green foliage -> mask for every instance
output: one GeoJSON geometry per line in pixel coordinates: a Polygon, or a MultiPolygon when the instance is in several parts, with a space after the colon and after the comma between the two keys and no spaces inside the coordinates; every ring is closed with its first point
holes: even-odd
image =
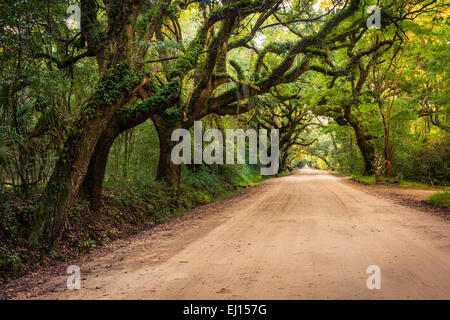
{"type": "Polygon", "coordinates": [[[0,246],[0,270],[5,270],[9,273],[14,275],[18,273],[19,267],[19,265],[21,261],[21,259],[19,255],[15,249],[11,249],[5,246],[0,246]]]}
{"type": "Polygon", "coordinates": [[[28,244],[25,238],[27,229],[30,224],[31,213],[36,204],[33,200],[20,201],[5,194],[0,193],[0,285],[6,279],[24,274],[22,263],[25,261],[31,261],[34,259],[33,254],[27,250],[28,244]]]}
{"type": "Polygon", "coordinates": [[[169,74],[169,80],[178,76],[184,76],[184,74],[188,72],[191,68],[195,66],[199,58],[199,56],[204,47],[206,40],[207,28],[201,28],[198,32],[195,38],[190,42],[185,54],[177,60],[175,65],[169,74]]]}
{"type": "Polygon", "coordinates": [[[431,196],[427,201],[431,204],[439,207],[446,208],[450,208],[450,192],[440,192],[431,196]]]}
{"type": "Polygon", "coordinates": [[[155,113],[159,110],[164,110],[166,107],[165,113],[170,119],[181,120],[179,113],[181,112],[174,107],[172,108],[168,108],[177,96],[180,90],[180,85],[179,80],[175,79],[170,81],[161,89],[159,89],[154,86],[156,93],[149,98],[137,104],[134,108],[130,108],[126,109],[128,119],[131,118],[135,115],[139,115],[141,113],[148,113],[150,114],[155,113]],[[169,112],[168,109],[171,109],[169,112]]]}
{"type": "Polygon", "coordinates": [[[372,185],[376,184],[376,177],[374,176],[367,176],[355,175],[353,174],[349,177],[354,181],[356,181],[362,183],[366,185],[372,185]]]}
{"type": "Polygon", "coordinates": [[[390,178],[371,176],[364,176],[353,174],[350,177],[351,180],[367,185],[373,185],[377,184],[388,185],[394,185],[403,188],[415,188],[419,189],[438,190],[442,190],[443,187],[446,191],[449,187],[444,187],[432,186],[428,184],[413,181],[403,180],[397,177],[395,178],[390,178]]]}
{"type": "Polygon", "coordinates": [[[417,178],[420,181],[426,181],[441,185],[448,185],[450,178],[450,144],[448,138],[444,138],[437,140],[432,140],[427,142],[422,149],[415,154],[414,162],[415,170],[413,176],[417,178]]]}
{"type": "Polygon", "coordinates": [[[105,77],[96,86],[93,97],[86,105],[83,110],[84,114],[87,119],[101,116],[101,112],[97,112],[102,108],[110,106],[116,103],[120,97],[129,92],[142,80],[142,76],[132,71],[130,65],[127,63],[119,63],[113,67],[105,77]]]}

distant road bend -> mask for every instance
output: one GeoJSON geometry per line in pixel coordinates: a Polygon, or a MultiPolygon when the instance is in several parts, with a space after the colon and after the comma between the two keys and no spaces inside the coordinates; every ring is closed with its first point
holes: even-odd
{"type": "Polygon", "coordinates": [[[196,210],[179,221],[158,229],[140,234],[101,254],[91,254],[82,265],[82,289],[70,291],[66,287],[66,274],[47,279],[39,295],[34,296],[27,291],[18,298],[62,299],[450,299],[450,223],[439,217],[399,205],[388,199],[369,194],[333,175],[304,168],[289,176],[269,180],[255,187],[250,188],[231,198],[196,210]],[[381,268],[381,290],[368,290],[366,283],[369,275],[365,272],[371,264],[381,268]]]}

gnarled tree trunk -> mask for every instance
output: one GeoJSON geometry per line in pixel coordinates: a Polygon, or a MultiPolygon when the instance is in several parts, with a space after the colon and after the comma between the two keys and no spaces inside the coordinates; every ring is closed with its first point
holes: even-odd
{"type": "Polygon", "coordinates": [[[176,143],[171,141],[171,137],[172,133],[177,127],[171,126],[166,122],[162,115],[156,114],[152,115],[152,119],[156,128],[159,138],[159,148],[160,152],[156,178],[158,180],[165,181],[178,190],[179,186],[181,177],[181,165],[175,165],[171,160],[171,152],[176,143]]]}
{"type": "Polygon", "coordinates": [[[100,208],[103,183],[106,170],[107,162],[110,150],[116,138],[120,133],[119,128],[115,127],[109,127],[103,134],[99,140],[92,155],[86,175],[81,187],[80,193],[81,197],[89,201],[92,210],[96,211],[100,208]]]}
{"type": "Polygon", "coordinates": [[[144,77],[137,75],[130,62],[133,41],[137,16],[142,10],[145,0],[134,0],[130,1],[112,0],[105,2],[105,9],[108,22],[108,29],[104,34],[96,20],[97,4],[95,0],[82,0],[81,4],[82,14],[81,24],[83,41],[88,43],[88,51],[83,56],[97,56],[101,71],[106,70],[102,78],[99,82],[93,94],[87,102],[70,131],[61,155],[57,162],[52,175],[42,195],[38,209],[34,217],[34,223],[30,236],[30,240],[33,244],[52,245],[61,234],[66,223],[69,210],[72,206],[87,172],[91,158],[101,136],[118,109],[127,103],[131,97],[139,87],[145,84],[144,77]]]}
{"type": "Polygon", "coordinates": [[[355,126],[357,127],[353,127],[356,137],[357,143],[362,155],[364,163],[364,175],[373,175],[375,172],[374,164],[375,154],[375,148],[371,138],[364,134],[360,126],[355,126]]]}
{"type": "Polygon", "coordinates": [[[351,112],[351,106],[348,105],[344,107],[344,115],[339,117],[335,118],[336,122],[340,125],[350,125],[355,133],[357,144],[361,152],[363,158],[364,166],[364,175],[373,175],[375,172],[374,162],[375,156],[375,147],[373,142],[373,138],[371,135],[367,134],[368,130],[364,130],[357,118],[355,118],[351,112]]]}
{"type": "Polygon", "coordinates": [[[287,169],[287,162],[289,154],[289,152],[287,151],[283,151],[282,153],[281,168],[281,172],[283,172],[287,171],[288,167],[287,169]]]}
{"type": "Polygon", "coordinates": [[[36,244],[52,244],[60,235],[65,225],[68,212],[72,206],[87,172],[93,153],[102,134],[117,110],[129,100],[131,93],[131,89],[137,87],[140,80],[135,77],[130,77],[130,68],[125,64],[119,64],[102,79],[97,90],[89,100],[72,128],[66,141],[61,155],[57,162],[52,175],[42,195],[38,210],[35,215],[34,224],[29,240],[36,244]]]}

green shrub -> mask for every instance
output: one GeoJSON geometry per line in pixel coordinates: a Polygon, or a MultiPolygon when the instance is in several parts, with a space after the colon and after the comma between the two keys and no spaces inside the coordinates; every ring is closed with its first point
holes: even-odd
{"type": "Polygon", "coordinates": [[[354,174],[349,177],[354,181],[367,185],[372,185],[376,183],[376,179],[375,176],[366,176],[354,175],[354,174]]]}
{"type": "Polygon", "coordinates": [[[446,208],[450,208],[450,193],[448,192],[440,192],[433,195],[428,199],[428,203],[429,203],[436,206],[446,208]]]}
{"type": "Polygon", "coordinates": [[[450,145],[447,139],[437,140],[429,141],[421,151],[416,156],[414,170],[416,176],[414,180],[422,181],[428,183],[431,181],[437,185],[447,185],[450,179],[450,145]]]}

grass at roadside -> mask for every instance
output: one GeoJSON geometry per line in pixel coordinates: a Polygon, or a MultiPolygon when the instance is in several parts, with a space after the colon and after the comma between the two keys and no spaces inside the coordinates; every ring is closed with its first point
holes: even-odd
{"type": "Polygon", "coordinates": [[[431,196],[427,201],[429,203],[435,206],[445,208],[450,208],[450,193],[448,192],[440,192],[431,196]]]}
{"type": "MultiPolygon", "coordinates": [[[[429,190],[433,190],[450,191],[450,186],[432,186],[422,183],[417,182],[400,180],[396,180],[396,178],[386,178],[382,177],[378,183],[384,185],[391,185],[400,187],[405,188],[412,188],[429,190]]],[[[373,185],[377,184],[376,177],[374,176],[369,176],[351,175],[350,178],[354,181],[367,185],[373,185]]]]}

